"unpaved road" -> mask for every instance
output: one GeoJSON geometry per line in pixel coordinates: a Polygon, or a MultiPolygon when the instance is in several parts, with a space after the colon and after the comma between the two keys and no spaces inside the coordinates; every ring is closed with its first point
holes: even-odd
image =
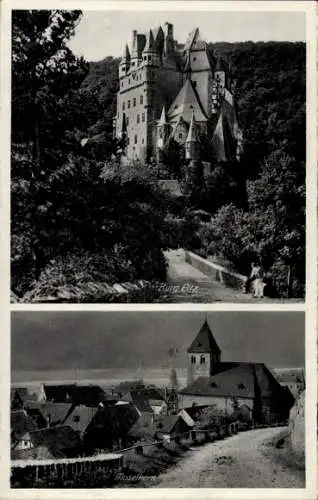
{"type": "Polygon", "coordinates": [[[304,472],[285,463],[280,457],[283,451],[275,448],[266,446],[265,442],[281,434],[284,428],[269,428],[263,429],[247,431],[225,440],[207,444],[192,451],[173,468],[159,477],[159,481],[152,486],[161,488],[178,487],[185,487],[196,488],[200,487],[219,488],[225,487],[230,488],[305,488],[304,472]]]}

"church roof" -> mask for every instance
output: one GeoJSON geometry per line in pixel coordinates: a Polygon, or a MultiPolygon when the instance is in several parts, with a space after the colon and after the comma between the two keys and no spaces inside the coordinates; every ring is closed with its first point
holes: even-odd
{"type": "Polygon", "coordinates": [[[271,373],[263,363],[257,363],[221,362],[215,365],[216,372],[209,377],[199,377],[192,383],[180,391],[181,394],[186,394],[208,396],[253,398],[259,396],[259,397],[268,398],[282,389],[278,381],[271,373]]]}
{"type": "Polygon", "coordinates": [[[208,121],[204,113],[201,105],[193,87],[191,80],[187,78],[183,86],[175,99],[169,109],[168,114],[168,119],[174,119],[180,116],[187,122],[189,123],[191,119],[193,111],[195,114],[196,120],[197,122],[208,121]]]}
{"type": "Polygon", "coordinates": [[[219,346],[218,346],[211,330],[208,324],[207,320],[205,320],[199,332],[194,340],[188,349],[188,352],[193,353],[201,353],[214,352],[221,353],[219,346]]]}

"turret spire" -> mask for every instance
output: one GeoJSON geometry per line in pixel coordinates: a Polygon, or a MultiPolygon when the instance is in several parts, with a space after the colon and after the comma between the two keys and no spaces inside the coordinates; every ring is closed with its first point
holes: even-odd
{"type": "Polygon", "coordinates": [[[194,143],[199,142],[198,130],[197,129],[195,122],[194,111],[192,111],[192,113],[190,125],[186,141],[186,143],[194,143]]]}
{"type": "Polygon", "coordinates": [[[167,120],[166,115],[165,106],[163,106],[161,115],[160,119],[158,123],[158,125],[165,125],[167,124],[167,120]]]}

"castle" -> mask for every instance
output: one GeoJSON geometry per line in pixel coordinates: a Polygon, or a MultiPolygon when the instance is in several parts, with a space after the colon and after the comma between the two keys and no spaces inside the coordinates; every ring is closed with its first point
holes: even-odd
{"type": "Polygon", "coordinates": [[[214,55],[206,42],[202,40],[198,28],[190,33],[185,44],[180,44],[174,39],[173,24],[165,23],[164,27],[150,29],[147,35],[133,31],[131,49],[126,45],[119,67],[119,90],[117,96],[117,112],[113,125],[115,138],[123,139],[125,156],[131,160],[160,163],[174,144],[183,151],[185,162],[204,162],[208,165],[216,162],[235,161],[239,158],[242,145],[242,137],[238,125],[234,100],[235,82],[232,78],[229,66],[223,59],[214,55]]]}
{"type": "Polygon", "coordinates": [[[245,414],[257,421],[283,420],[288,418],[289,411],[294,402],[294,398],[289,389],[281,385],[274,374],[262,363],[221,361],[221,351],[206,320],[188,349],[188,373],[187,386],[179,391],[178,397],[179,401],[179,408],[185,408],[194,406],[211,405],[226,413],[233,411],[233,403],[244,410],[245,414]]]}

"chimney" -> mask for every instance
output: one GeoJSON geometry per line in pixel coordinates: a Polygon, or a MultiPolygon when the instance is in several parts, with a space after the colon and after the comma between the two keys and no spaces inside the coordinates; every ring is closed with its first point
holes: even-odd
{"type": "Polygon", "coordinates": [[[133,30],[132,35],[132,52],[137,51],[137,30],[133,30]]]}

